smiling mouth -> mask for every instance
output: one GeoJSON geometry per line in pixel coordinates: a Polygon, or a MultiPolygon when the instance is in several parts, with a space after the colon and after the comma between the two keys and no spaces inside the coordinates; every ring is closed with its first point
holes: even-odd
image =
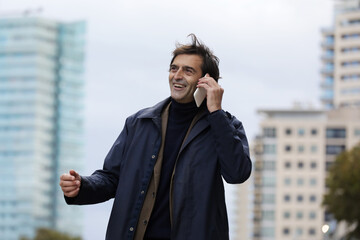
{"type": "Polygon", "coordinates": [[[183,85],[177,84],[172,85],[176,88],[185,88],[185,86],[183,85]]]}

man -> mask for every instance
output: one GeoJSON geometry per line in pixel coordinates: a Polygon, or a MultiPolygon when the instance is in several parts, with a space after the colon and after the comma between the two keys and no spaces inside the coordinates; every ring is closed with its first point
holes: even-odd
{"type": "Polygon", "coordinates": [[[153,107],[141,110],[127,119],[124,128],[105,159],[103,169],[95,171],[91,176],[81,176],[73,170],[61,176],[60,184],[68,204],[92,204],[106,201],[115,198],[107,230],[106,239],[111,240],[133,239],[138,240],[225,240],[229,238],[227,216],[222,177],[229,183],[242,183],[249,177],[251,170],[248,143],[241,122],[229,113],[222,110],[221,104],[224,91],[217,82],[219,78],[218,58],[192,34],[192,43],[188,45],[178,45],[174,51],[169,71],[169,81],[171,96],[153,107]],[[199,108],[195,105],[193,94],[198,87],[206,90],[206,98],[199,108]]]}

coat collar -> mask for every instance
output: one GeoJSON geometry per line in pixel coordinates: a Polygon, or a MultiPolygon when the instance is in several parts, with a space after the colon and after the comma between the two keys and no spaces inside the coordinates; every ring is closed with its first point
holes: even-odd
{"type": "MultiPolygon", "coordinates": [[[[152,107],[144,109],[138,116],[138,118],[145,118],[152,119],[156,126],[161,130],[161,115],[166,106],[168,106],[171,101],[171,97],[169,97],[158,103],[152,107]]],[[[204,120],[204,116],[209,114],[209,112],[206,107],[206,102],[204,105],[204,102],[202,108],[198,114],[199,114],[198,119],[195,124],[194,129],[191,131],[182,148],[186,146],[190,141],[204,129],[209,125],[208,121],[204,120]]]]}
{"type": "MultiPolygon", "coordinates": [[[[143,110],[138,116],[138,118],[160,118],[161,116],[161,114],[164,109],[171,101],[171,97],[169,97],[151,107],[144,109],[143,110]]],[[[206,98],[204,102],[201,107],[201,108],[205,108],[202,111],[202,115],[208,114],[209,113],[206,107],[206,98]]]]}
{"type": "Polygon", "coordinates": [[[170,97],[169,97],[164,100],[158,103],[152,107],[144,109],[138,116],[138,118],[161,118],[161,114],[164,108],[170,103],[171,99],[170,97]]]}

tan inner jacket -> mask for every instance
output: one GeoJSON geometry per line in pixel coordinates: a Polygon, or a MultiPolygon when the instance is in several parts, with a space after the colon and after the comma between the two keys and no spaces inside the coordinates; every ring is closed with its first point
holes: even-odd
{"type": "MultiPolygon", "coordinates": [[[[161,114],[162,123],[161,126],[162,135],[162,140],[158,157],[154,167],[153,173],[147,190],[145,198],[139,218],[135,232],[135,236],[134,240],[143,240],[148,223],[155,203],[156,195],[159,184],[162,164],[163,158],[163,153],[165,141],[166,132],[168,120],[169,110],[171,103],[171,101],[161,114]]],[[[191,130],[195,124],[200,118],[204,114],[205,110],[202,108],[195,116],[191,123],[182,143],[183,144],[188,136],[191,130]]],[[[170,196],[169,200],[170,210],[170,220],[172,223],[172,194],[173,190],[172,187],[172,183],[173,177],[175,173],[176,165],[179,155],[178,154],[173,171],[171,179],[170,188],[170,196]]],[[[145,195],[145,192],[140,193],[145,195]]]]}

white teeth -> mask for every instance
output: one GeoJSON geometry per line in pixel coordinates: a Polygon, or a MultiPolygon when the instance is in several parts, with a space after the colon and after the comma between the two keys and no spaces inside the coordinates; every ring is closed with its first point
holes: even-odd
{"type": "Polygon", "coordinates": [[[174,87],[182,88],[183,86],[178,84],[174,84],[174,87]]]}

